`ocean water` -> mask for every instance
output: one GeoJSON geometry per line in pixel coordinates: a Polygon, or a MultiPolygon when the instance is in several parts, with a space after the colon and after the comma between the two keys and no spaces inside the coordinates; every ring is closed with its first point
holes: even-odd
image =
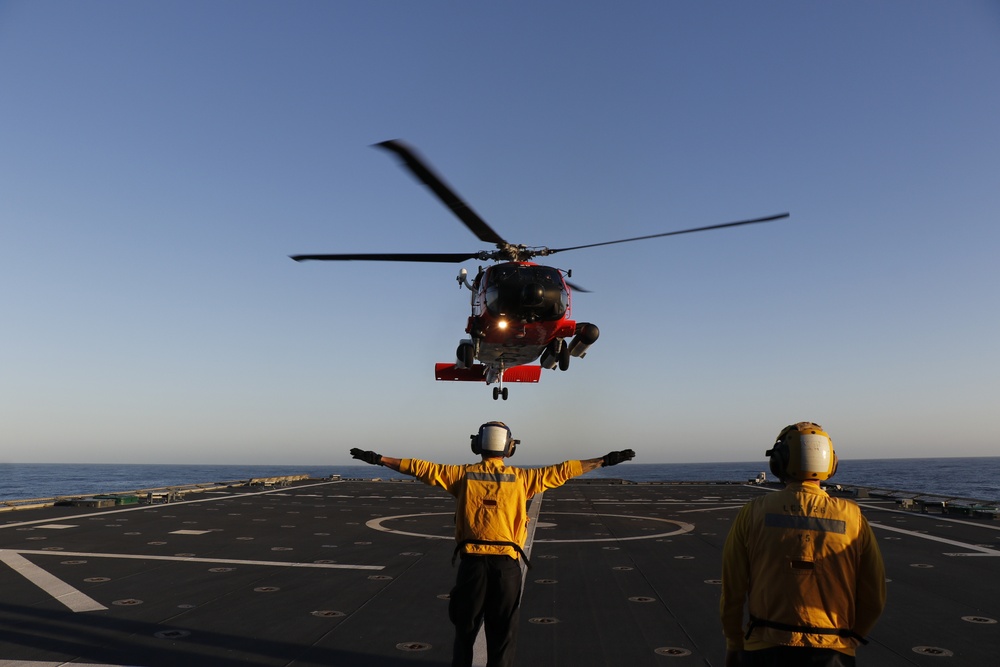
{"type": "MultiPolygon", "coordinates": [[[[349,478],[405,478],[400,474],[385,468],[365,465],[289,466],[90,464],[0,464],[0,501],[61,496],[102,494],[181,485],[244,480],[257,477],[304,474],[320,479],[335,473],[349,478]]],[[[842,460],[832,482],[1000,503],[1000,457],[977,457],[971,458],[842,460]]],[[[637,482],[666,481],[721,481],[744,482],[767,470],[766,461],[738,463],[638,464],[629,463],[588,473],[588,477],[625,479],[637,482]]]]}

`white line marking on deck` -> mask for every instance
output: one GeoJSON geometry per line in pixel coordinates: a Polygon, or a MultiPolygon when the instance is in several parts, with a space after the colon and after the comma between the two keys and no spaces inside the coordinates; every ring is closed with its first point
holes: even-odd
{"type": "Polygon", "coordinates": [[[916,518],[930,519],[936,521],[966,525],[989,530],[1000,531],[1000,525],[991,525],[980,522],[958,519],[944,516],[937,514],[926,514],[909,510],[896,509],[879,505],[868,503],[857,503],[862,507],[879,511],[901,514],[916,518]]]}
{"type": "MultiPolygon", "coordinates": [[[[216,565],[254,565],[259,566],[325,569],[374,570],[383,570],[385,566],[371,565],[362,565],[331,563],[314,563],[242,560],[205,558],[182,556],[169,556],[125,554],[59,551],[17,550],[17,554],[86,558],[105,558],[135,560],[144,560],[195,563],[204,563],[216,565]]],[[[13,553],[8,551],[0,550],[0,554],[13,553]]]]}
{"type": "MultiPolygon", "coordinates": [[[[83,663],[70,662],[62,661],[39,661],[17,660],[6,660],[0,659],[0,667],[72,667],[72,665],[85,664],[83,663]]],[[[107,664],[85,663],[86,667],[137,667],[133,666],[107,664]]]]}
{"type": "Polygon", "coordinates": [[[961,553],[963,554],[950,553],[945,555],[960,556],[1000,556],[1000,550],[993,549],[970,544],[922,533],[872,522],[870,522],[870,526],[881,529],[905,534],[914,537],[929,540],[960,547],[971,550],[973,553],[961,553]]]}
{"type": "MultiPolygon", "coordinates": [[[[541,539],[538,542],[553,543],[612,542],[656,539],[673,536],[693,531],[694,527],[691,523],[656,517],[634,515],[598,514],[587,512],[546,512],[546,515],[565,515],[595,517],[611,517],[665,523],[674,525],[678,528],[672,531],[653,534],[623,537],[571,539],[573,540],[541,539]]],[[[423,513],[382,517],[367,521],[366,526],[372,529],[396,534],[433,539],[453,540],[455,537],[403,531],[385,527],[382,522],[402,519],[443,515],[454,516],[454,512],[442,512],[440,513],[423,513]]],[[[532,540],[534,537],[533,528],[537,526],[537,517],[528,522],[532,540]]]]}
{"type": "Polygon", "coordinates": [[[686,513],[707,512],[736,509],[741,509],[744,505],[726,505],[722,506],[717,506],[697,509],[687,510],[681,510],[676,513],[686,513]]]}
{"type": "Polygon", "coordinates": [[[442,516],[454,516],[455,512],[438,512],[434,513],[421,513],[378,518],[370,520],[366,522],[366,527],[380,531],[409,536],[433,539],[454,540],[454,535],[449,535],[445,536],[421,533],[408,532],[389,528],[382,526],[382,522],[392,520],[405,519],[417,517],[442,516]]]}
{"type": "MultiPolygon", "coordinates": [[[[205,503],[273,494],[283,495],[277,490],[258,491],[236,494],[229,494],[213,498],[201,498],[194,500],[187,500],[164,504],[142,505],[128,508],[81,514],[71,518],[88,518],[130,512],[166,509],[188,504],[199,503],[205,503]]],[[[52,518],[28,521],[0,524],[0,530],[4,529],[51,523],[52,518]]],[[[341,481],[330,481],[304,485],[296,487],[298,489],[342,483],[341,481]]]]}
{"type": "Polygon", "coordinates": [[[591,517],[607,517],[666,523],[678,527],[674,531],[653,534],[625,537],[597,538],[565,540],[553,539],[537,540],[546,543],[570,543],[593,542],[614,542],[655,539],[673,536],[690,532],[694,530],[694,525],[686,522],[649,516],[583,513],[561,512],[546,512],[545,515],[577,515],[591,517]]]}
{"type": "Polygon", "coordinates": [[[61,603],[74,612],[82,612],[106,610],[107,608],[81,592],[29,561],[18,553],[6,550],[0,550],[0,560],[61,603]]]}

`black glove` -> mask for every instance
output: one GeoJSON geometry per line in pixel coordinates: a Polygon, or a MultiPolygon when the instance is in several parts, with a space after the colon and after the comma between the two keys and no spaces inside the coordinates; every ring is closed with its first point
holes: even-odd
{"type": "Polygon", "coordinates": [[[635,455],[634,451],[630,449],[625,449],[627,450],[615,451],[610,452],[603,457],[603,466],[606,467],[616,465],[619,463],[633,459],[635,455]]]}
{"type": "Polygon", "coordinates": [[[366,463],[374,465],[382,465],[381,461],[382,457],[381,455],[371,450],[365,451],[358,448],[352,448],[350,452],[353,458],[363,461],[366,463]]]}

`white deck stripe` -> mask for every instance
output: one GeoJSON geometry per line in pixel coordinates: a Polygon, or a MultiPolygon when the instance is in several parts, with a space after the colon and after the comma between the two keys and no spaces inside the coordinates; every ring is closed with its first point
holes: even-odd
{"type": "MultiPolygon", "coordinates": [[[[257,491],[228,495],[222,495],[212,498],[201,498],[193,500],[186,500],[163,504],[140,505],[121,509],[84,513],[77,516],[65,516],[60,520],[71,520],[131,512],[167,509],[182,505],[197,503],[204,503],[231,500],[247,497],[258,496],[270,494],[280,494],[289,492],[289,488],[280,488],[267,491],[257,491]]],[[[53,523],[53,518],[0,524],[0,529],[16,528],[44,523],[49,524],[53,523]]],[[[341,481],[329,481],[297,486],[293,489],[300,489],[342,483],[341,481]]]]}
{"type": "Polygon", "coordinates": [[[954,554],[947,555],[988,556],[1000,556],[1000,550],[980,546],[961,542],[928,534],[885,525],[877,523],[870,522],[870,526],[884,530],[901,533],[914,537],[938,542],[971,550],[975,553],[954,554]]]}
{"type": "Polygon", "coordinates": [[[688,510],[681,510],[676,513],[690,513],[709,512],[726,510],[737,509],[742,509],[743,503],[738,505],[725,505],[688,510]]]}
{"type": "Polygon", "coordinates": [[[133,560],[146,560],[203,563],[218,565],[252,565],[276,567],[287,567],[329,569],[373,570],[382,570],[385,566],[344,564],[334,563],[314,563],[242,560],[205,558],[194,557],[104,553],[57,551],[19,550],[15,552],[0,550],[0,556],[8,553],[85,558],[111,558],[133,560]]]}
{"type": "Polygon", "coordinates": [[[918,512],[911,510],[896,509],[872,503],[865,503],[859,502],[858,504],[862,507],[880,511],[901,514],[916,518],[920,518],[943,522],[972,526],[989,530],[1000,531],[1000,525],[992,525],[977,521],[963,520],[937,514],[933,514],[918,512]]]}
{"type": "Polygon", "coordinates": [[[88,663],[83,663],[60,661],[40,661],[18,660],[6,660],[0,659],[0,667],[70,667],[83,664],[87,667],[137,667],[135,666],[88,663]]]}
{"type": "MultiPolygon", "coordinates": [[[[528,525],[528,532],[524,550],[529,559],[532,549],[536,529],[538,525],[542,499],[544,492],[540,492],[534,496],[528,511],[529,522],[528,525]]],[[[522,586],[526,578],[527,568],[525,568],[522,580],[522,586]]]]}
{"type": "Polygon", "coordinates": [[[81,592],[31,562],[19,554],[11,551],[0,550],[0,561],[5,563],[20,574],[74,612],[83,612],[104,610],[108,608],[81,592]]]}

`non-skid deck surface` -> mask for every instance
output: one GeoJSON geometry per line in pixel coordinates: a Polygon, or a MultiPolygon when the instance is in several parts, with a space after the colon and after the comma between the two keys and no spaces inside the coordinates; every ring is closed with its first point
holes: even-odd
{"type": "MultiPolygon", "coordinates": [[[[0,513],[0,667],[93,664],[148,667],[317,665],[397,667],[450,664],[452,629],[447,617],[447,597],[456,571],[451,567],[454,500],[443,492],[415,482],[308,480],[268,491],[236,487],[189,495],[183,502],[98,509],[55,507],[0,513]]],[[[722,544],[739,506],[767,489],[733,484],[623,484],[577,480],[541,496],[530,553],[533,567],[525,572],[518,654],[520,666],[645,666],[723,665],[724,649],[717,611],[722,544]]],[[[1000,661],[1000,522],[902,511],[893,500],[859,500],[873,525],[887,565],[889,606],[859,657],[861,664],[883,667],[914,665],[997,666],[1000,661]]]]}

